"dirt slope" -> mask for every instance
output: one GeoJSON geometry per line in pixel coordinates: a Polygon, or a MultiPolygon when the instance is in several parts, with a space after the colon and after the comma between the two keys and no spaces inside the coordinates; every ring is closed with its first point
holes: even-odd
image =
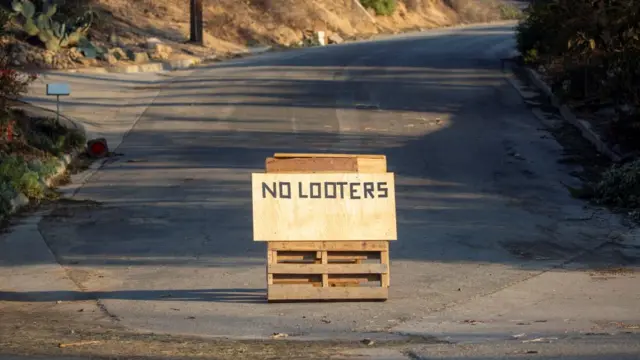
{"type": "MultiPolygon", "coordinates": [[[[365,38],[378,33],[389,33],[445,26],[466,22],[480,22],[504,19],[503,0],[400,0],[393,16],[376,16],[372,10],[364,10],[356,0],[204,0],[205,47],[186,44],[189,33],[189,0],[66,0],[66,12],[82,11],[90,6],[98,15],[90,32],[91,39],[98,45],[108,48],[118,47],[127,50],[145,52],[148,38],[157,38],[173,49],[170,58],[197,56],[214,53],[221,55],[242,51],[251,46],[260,45],[283,46],[300,46],[301,41],[316,31],[323,30],[327,35],[336,34],[345,39],[365,38]],[[115,44],[112,34],[118,35],[115,44]]],[[[68,68],[97,65],[96,61],[85,59],[74,50],[64,50],[57,54],[48,53],[36,44],[30,44],[20,35],[20,29],[14,29],[0,38],[0,42],[15,42],[20,47],[15,65],[26,65],[49,68],[68,68]]],[[[126,58],[118,62],[130,62],[126,58]]]]}
{"type": "MultiPolygon", "coordinates": [[[[288,46],[298,43],[303,37],[303,32],[323,30],[329,33],[337,33],[344,37],[353,37],[378,33],[445,26],[467,21],[489,21],[500,19],[499,2],[494,0],[399,0],[396,12],[391,16],[375,16],[371,10],[366,13],[353,0],[204,0],[205,35],[206,45],[223,51],[235,47],[231,44],[243,46],[258,43],[278,44],[288,46]]],[[[187,0],[95,0],[95,6],[111,14],[112,19],[105,17],[103,23],[107,28],[110,23],[115,31],[124,34],[135,32],[153,34],[176,41],[184,41],[188,33],[189,8],[187,0]]]]}

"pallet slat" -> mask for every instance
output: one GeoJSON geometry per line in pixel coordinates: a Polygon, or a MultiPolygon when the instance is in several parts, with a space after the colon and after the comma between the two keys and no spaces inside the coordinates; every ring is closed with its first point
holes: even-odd
{"type": "Polygon", "coordinates": [[[384,274],[388,272],[387,264],[272,264],[268,266],[268,272],[271,274],[384,274]]]}
{"type": "MultiPolygon", "coordinates": [[[[336,263],[375,260],[381,260],[381,252],[356,252],[358,251],[345,252],[327,251],[327,263],[336,263]]],[[[290,263],[294,262],[303,263],[314,263],[318,262],[317,251],[277,251],[277,257],[273,263],[290,263]]]]}
{"type": "Polygon", "coordinates": [[[368,154],[342,154],[320,153],[276,153],[272,156],[275,158],[356,158],[379,159],[386,159],[386,155],[368,154]]]}
{"type": "Polygon", "coordinates": [[[388,250],[389,242],[387,241],[290,241],[270,241],[268,244],[269,249],[281,251],[287,250],[292,251],[320,251],[324,250],[329,251],[381,251],[388,250]]]}

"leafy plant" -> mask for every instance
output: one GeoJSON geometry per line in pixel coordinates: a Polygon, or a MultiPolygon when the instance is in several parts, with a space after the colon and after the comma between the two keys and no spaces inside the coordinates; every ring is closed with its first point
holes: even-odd
{"type": "Polygon", "coordinates": [[[84,134],[78,130],[66,128],[54,119],[50,118],[39,118],[35,119],[31,118],[29,124],[30,129],[26,131],[27,141],[34,147],[42,151],[58,156],[83,146],[86,142],[84,134]]]}
{"type": "MultiPolygon", "coordinates": [[[[527,62],[544,66],[554,89],[563,89],[559,94],[566,100],[587,101],[591,104],[614,103],[617,109],[630,108],[636,114],[640,108],[640,68],[638,62],[640,52],[640,2],[627,0],[589,1],[561,0],[547,1],[538,0],[531,3],[517,29],[517,42],[519,51],[523,54],[527,62]]],[[[622,129],[639,128],[632,123],[640,121],[640,117],[633,114],[611,117],[611,123],[618,121],[611,131],[618,132],[622,129]]],[[[640,149],[640,143],[637,138],[634,145],[640,149]]]]}
{"type": "Polygon", "coordinates": [[[376,15],[380,15],[385,16],[392,15],[395,11],[397,5],[395,0],[360,0],[360,2],[364,7],[373,9],[375,11],[376,15]]]}
{"type": "Polygon", "coordinates": [[[56,52],[60,49],[78,44],[86,35],[92,24],[93,20],[94,12],[89,10],[77,17],[70,19],[63,16],[56,16],[59,6],[64,5],[64,0],[40,0],[40,6],[38,7],[30,0],[13,0],[12,4],[12,8],[19,25],[26,34],[32,37],[37,36],[39,40],[43,43],[48,50],[56,52]],[[59,20],[56,18],[64,18],[59,20]]]}
{"type": "Polygon", "coordinates": [[[0,181],[0,219],[4,215],[9,213],[12,209],[11,201],[15,198],[16,194],[15,190],[13,188],[10,183],[4,181],[0,181]]]}
{"type": "Polygon", "coordinates": [[[590,189],[592,200],[598,204],[611,206],[624,209],[640,209],[640,161],[635,161],[622,165],[614,166],[603,174],[602,179],[590,189]]]}
{"type": "Polygon", "coordinates": [[[7,117],[7,104],[8,100],[16,99],[26,93],[30,84],[38,78],[37,74],[27,74],[19,72],[11,68],[11,58],[14,52],[14,48],[11,44],[6,44],[0,47],[0,120],[7,117]]]}
{"type": "Polygon", "coordinates": [[[44,195],[44,185],[40,182],[40,178],[39,174],[29,169],[27,162],[22,158],[18,156],[13,155],[3,158],[0,164],[0,182],[4,182],[9,184],[18,192],[25,194],[28,198],[39,199],[44,195]]]}

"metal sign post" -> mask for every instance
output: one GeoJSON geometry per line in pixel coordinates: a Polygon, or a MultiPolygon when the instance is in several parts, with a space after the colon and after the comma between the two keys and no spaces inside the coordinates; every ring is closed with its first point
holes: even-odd
{"type": "Polygon", "coordinates": [[[60,112],[60,96],[70,96],[70,88],[69,84],[61,83],[54,83],[52,84],[46,84],[46,94],[49,96],[56,96],[56,120],[59,124],[60,112]]]}

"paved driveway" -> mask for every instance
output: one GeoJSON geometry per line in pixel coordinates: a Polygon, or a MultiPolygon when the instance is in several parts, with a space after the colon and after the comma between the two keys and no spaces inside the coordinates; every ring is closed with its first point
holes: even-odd
{"type": "Polygon", "coordinates": [[[61,262],[84,291],[74,295],[99,299],[107,311],[127,326],[148,331],[239,337],[263,337],[279,332],[301,337],[341,337],[393,330],[398,324],[420,320],[437,309],[498,290],[531,277],[603,241],[610,232],[608,223],[597,216],[588,221],[573,221],[590,216],[581,203],[570,198],[560,182],[571,183],[569,168],[557,162],[563,152],[523,103],[517,92],[506,82],[498,60],[514,47],[512,24],[448,29],[358,43],[265,55],[202,67],[165,85],[117,150],[124,155],[95,174],[78,193],[76,198],[100,201],[101,205],[81,203],[62,209],[41,223],[41,232],[61,262]],[[399,240],[391,247],[391,298],[387,303],[271,304],[265,303],[265,250],[263,244],[251,242],[250,173],[263,169],[265,157],[277,152],[325,152],[381,153],[388,156],[389,170],[396,173],[399,240]]]}

